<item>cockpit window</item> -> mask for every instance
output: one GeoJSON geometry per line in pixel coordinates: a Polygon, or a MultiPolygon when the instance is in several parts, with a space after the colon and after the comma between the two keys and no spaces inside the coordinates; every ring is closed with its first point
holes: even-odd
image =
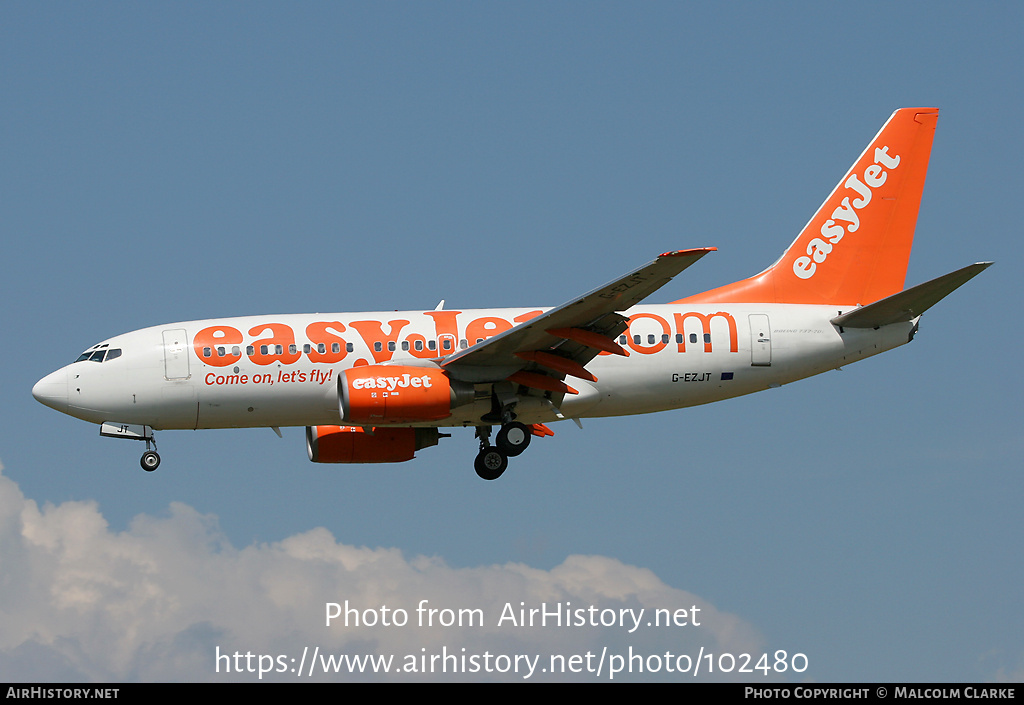
{"type": "Polygon", "coordinates": [[[101,362],[113,360],[121,356],[122,350],[118,348],[108,349],[109,344],[97,345],[82,353],[74,362],[88,361],[101,362]]]}

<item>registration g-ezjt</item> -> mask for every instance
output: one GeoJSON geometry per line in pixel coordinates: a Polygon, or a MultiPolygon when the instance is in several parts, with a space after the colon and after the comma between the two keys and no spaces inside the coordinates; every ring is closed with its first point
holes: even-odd
{"type": "Polygon", "coordinates": [[[554,308],[447,310],[442,303],[432,311],[256,316],[171,323],[113,337],[89,348],[73,363],[44,377],[32,388],[35,398],[56,410],[99,425],[101,435],[146,441],[141,466],[152,471],[159,465],[153,430],[264,427],[305,426],[308,457],[316,463],[399,463],[448,436],[442,428],[473,427],[480,445],[474,468],[483,479],[497,479],[534,438],[554,435],[548,424],[562,420],[647,413],[702,404],[759,391],[830,370],[912,341],[922,313],[991,264],[977,263],[905,290],[904,284],[938,111],[927,107],[896,110],[781,258],[754,277],[666,304],[645,304],[649,296],[714,249],[710,247],[667,252],[616,280],[554,308]]]}

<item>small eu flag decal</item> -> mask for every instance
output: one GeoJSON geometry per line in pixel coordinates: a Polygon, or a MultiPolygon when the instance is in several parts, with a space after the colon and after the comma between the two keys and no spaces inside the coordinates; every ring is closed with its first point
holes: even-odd
{"type": "Polygon", "coordinates": [[[731,380],[733,379],[733,372],[723,372],[721,375],[721,379],[722,381],[731,380]]]}

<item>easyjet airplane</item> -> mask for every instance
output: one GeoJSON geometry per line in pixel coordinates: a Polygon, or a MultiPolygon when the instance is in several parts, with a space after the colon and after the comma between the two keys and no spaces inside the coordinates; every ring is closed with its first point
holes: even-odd
{"type": "Polygon", "coordinates": [[[328,463],[402,462],[445,436],[442,427],[474,426],[480,449],[474,464],[479,477],[495,480],[535,437],[554,435],[546,424],[559,420],[646,413],[702,404],[759,391],[830,370],[912,341],[922,313],[992,263],[977,263],[908,289],[903,288],[938,112],[928,107],[896,110],[779,260],[754,277],[663,305],[642,302],[715,247],[669,252],[605,285],[551,309],[444,310],[384,313],[255,316],[171,323],[116,336],[89,348],[74,362],[44,377],[32,388],[35,399],[65,414],[100,424],[100,435],[146,441],[141,467],[152,472],[159,464],[153,430],[258,427],[305,426],[309,460],[328,463]]]}

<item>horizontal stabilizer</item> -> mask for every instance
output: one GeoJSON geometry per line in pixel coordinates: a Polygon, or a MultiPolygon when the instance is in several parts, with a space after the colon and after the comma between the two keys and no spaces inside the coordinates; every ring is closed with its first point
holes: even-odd
{"type": "Polygon", "coordinates": [[[834,325],[849,328],[877,328],[884,325],[909,321],[917,317],[992,264],[992,262],[980,262],[968,266],[836,317],[830,320],[834,325]]]}

